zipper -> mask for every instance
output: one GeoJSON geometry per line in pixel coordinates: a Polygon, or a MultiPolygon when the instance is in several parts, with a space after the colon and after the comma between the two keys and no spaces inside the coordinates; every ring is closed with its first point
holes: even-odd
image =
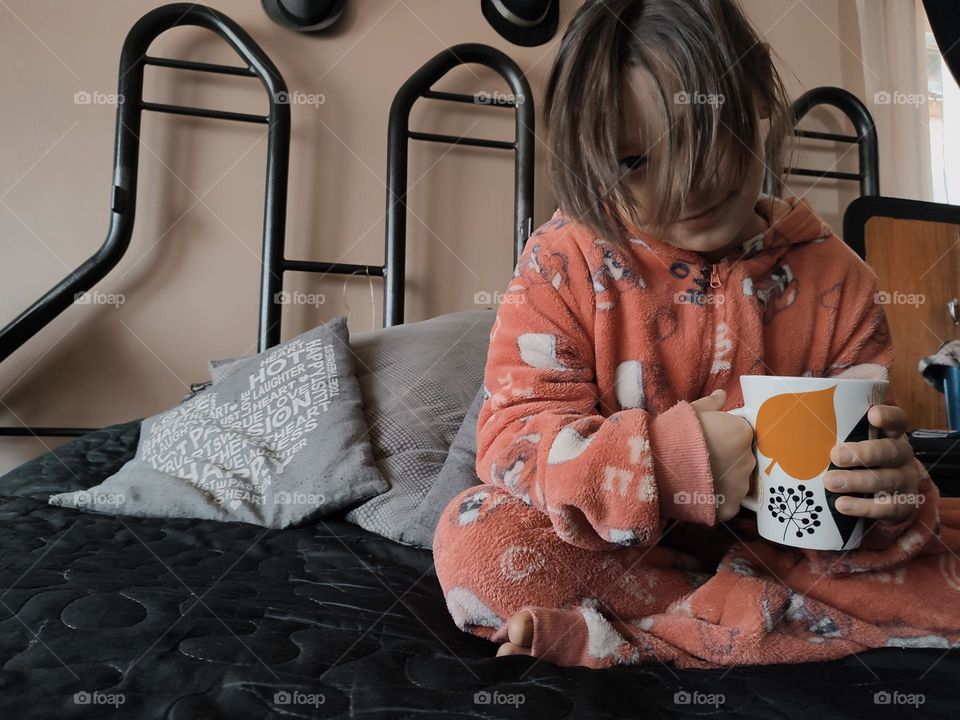
{"type": "Polygon", "coordinates": [[[728,277],[732,271],[734,262],[729,259],[724,259],[716,263],[711,263],[710,280],[710,287],[716,289],[721,287],[723,283],[728,277]],[[720,267],[724,270],[723,274],[720,273],[720,267]]]}
{"type": "MultiPolygon", "coordinates": [[[[713,377],[712,370],[716,354],[717,336],[717,328],[723,318],[716,317],[722,308],[711,309],[711,305],[724,305],[724,302],[716,303],[711,299],[712,293],[707,299],[707,311],[708,317],[706,325],[706,336],[710,345],[710,352],[705,369],[706,373],[706,380],[704,386],[701,390],[700,397],[704,397],[713,391],[710,387],[713,377]]],[[[728,264],[729,260],[723,260],[719,263],[711,263],[710,280],[710,287],[715,290],[721,287],[723,282],[717,266],[728,264]]],[[[715,294],[722,297],[721,292],[715,294]]],[[[725,275],[730,274],[728,269],[725,275]]]]}

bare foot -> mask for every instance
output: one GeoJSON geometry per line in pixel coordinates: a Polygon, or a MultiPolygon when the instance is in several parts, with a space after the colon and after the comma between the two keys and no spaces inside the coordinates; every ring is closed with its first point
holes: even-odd
{"type": "Polygon", "coordinates": [[[510,655],[510,654],[531,655],[531,650],[533,631],[533,616],[528,610],[520,610],[513,615],[508,622],[508,634],[509,642],[503,643],[497,651],[497,656],[510,655]]]}

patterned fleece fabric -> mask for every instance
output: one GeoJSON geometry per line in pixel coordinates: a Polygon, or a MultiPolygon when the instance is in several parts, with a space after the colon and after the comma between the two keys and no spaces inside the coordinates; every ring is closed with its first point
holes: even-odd
{"type": "MultiPolygon", "coordinates": [[[[878,646],[950,648],[960,643],[960,500],[942,498],[920,462],[922,502],[913,516],[895,525],[869,520],[860,548],[841,552],[800,549],[770,542],[757,535],[755,517],[746,510],[725,524],[717,521],[710,461],[700,422],[690,402],[722,387],[727,393],[724,411],[742,405],[740,375],[886,377],[894,356],[874,272],[800,199],[761,195],[755,207],[769,227],[715,262],[636,230],[621,248],[558,212],[528,239],[492,326],[477,433],[477,472],[483,483],[458,493],[440,517],[432,550],[450,614],[460,629],[499,643],[507,640],[507,620],[523,607],[533,616],[532,654],[560,665],[599,667],[657,661],[698,668],[828,660],[878,646]]],[[[892,388],[885,401],[895,405],[892,388]]]]}

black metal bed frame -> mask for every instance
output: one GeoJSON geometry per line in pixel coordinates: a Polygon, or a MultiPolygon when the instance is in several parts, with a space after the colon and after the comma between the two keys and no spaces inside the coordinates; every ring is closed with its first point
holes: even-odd
{"type": "MultiPolygon", "coordinates": [[[[531,89],[522,71],[510,57],[495,48],[475,43],[458,44],[432,57],[400,87],[391,105],[388,128],[387,203],[384,265],[375,265],[286,259],[284,249],[290,133],[290,110],[285,82],[267,55],[241,27],[219,11],[199,4],[173,3],[149,11],[129,30],[120,55],[116,128],[110,224],[106,240],[94,254],[0,331],[0,361],[4,360],[95,285],[119,262],[128,248],[133,229],[136,204],[140,123],[143,110],[268,125],[268,135],[257,351],[277,345],[281,336],[281,306],[278,297],[286,271],[332,274],[379,276],[385,278],[383,323],[385,327],[403,323],[406,246],[408,152],[409,140],[509,150],[515,152],[514,265],[533,229],[535,114],[531,89]],[[143,99],[144,70],[149,66],[258,78],[270,96],[267,116],[148,102],[143,99]],[[513,142],[410,131],[410,111],[420,98],[515,109],[516,133],[513,142]],[[247,64],[241,67],[147,56],[148,48],[162,32],[180,26],[202,26],[223,38],[247,64]],[[492,68],[509,84],[511,96],[435,92],[431,87],[456,66],[472,62],[492,68]]],[[[862,195],[879,195],[877,135],[870,112],[853,94],[839,88],[822,86],[806,93],[793,104],[796,123],[816,105],[829,104],[841,109],[854,123],[858,134],[854,136],[794,130],[801,137],[860,144],[860,174],[788,168],[790,174],[860,181],[862,195]]],[[[84,427],[0,427],[0,436],[76,436],[91,431],[84,427]]]]}
{"type": "Polygon", "coordinates": [[[535,116],[532,93],[524,74],[511,58],[499,50],[482,44],[468,43],[453,46],[435,56],[414,73],[399,89],[390,108],[388,135],[386,247],[387,266],[399,270],[386,278],[384,319],[385,327],[403,322],[404,261],[406,237],[406,215],[408,140],[413,140],[509,150],[515,151],[515,192],[513,265],[515,265],[532,230],[534,188],[535,116]],[[516,108],[516,134],[513,142],[451,136],[410,131],[409,114],[418,98],[516,108]],[[463,63],[476,63],[495,69],[509,84],[513,98],[490,94],[483,100],[480,96],[434,91],[431,87],[453,68],[463,63]]]}
{"type": "MultiPolygon", "coordinates": [[[[415,72],[398,90],[391,105],[388,124],[385,253],[385,263],[381,265],[363,265],[307,261],[284,261],[284,269],[334,274],[378,276],[384,278],[384,298],[383,327],[403,324],[406,253],[406,237],[409,140],[507,150],[515,152],[515,221],[514,265],[532,231],[532,213],[534,192],[535,114],[530,86],[520,68],[508,55],[493,47],[474,43],[465,43],[450,47],[436,55],[415,72]],[[409,120],[413,106],[420,98],[516,109],[516,132],[514,142],[410,131],[409,120]],[[495,71],[508,82],[513,99],[491,94],[487,100],[475,95],[435,91],[431,88],[452,69],[466,63],[485,65],[495,71]]],[[[270,346],[277,340],[271,338],[270,346]]]]}
{"type": "MultiPolygon", "coordinates": [[[[830,86],[812,88],[792,103],[795,127],[815,106],[829,105],[840,109],[852,122],[857,134],[849,135],[794,129],[794,135],[798,137],[858,145],[859,157],[859,173],[849,173],[833,171],[823,171],[805,168],[786,168],[785,172],[792,175],[853,181],[859,182],[861,196],[879,196],[879,148],[877,130],[872,116],[866,106],[853,94],[841,88],[830,86]]],[[[773,185],[773,177],[768,165],[768,170],[764,184],[765,193],[771,192],[773,185]]]]}
{"type": "MultiPolygon", "coordinates": [[[[193,3],[174,3],[149,11],[132,27],[124,42],[120,59],[116,125],[111,215],[107,238],[96,253],[0,330],[0,362],[15,352],[115,267],[127,250],[133,230],[136,201],[141,114],[144,110],[233,121],[268,124],[268,134],[258,334],[258,352],[278,344],[281,334],[280,293],[285,271],[377,276],[385,277],[384,327],[403,323],[405,265],[408,140],[415,140],[515,150],[514,265],[531,231],[534,181],[534,107],[530,88],[518,65],[500,50],[480,44],[459,44],[441,52],[419,69],[398,91],[390,110],[387,173],[386,261],[382,266],[286,259],[284,249],[290,133],[289,91],[280,73],[256,42],[234,20],[211,8],[193,3]],[[144,70],[147,65],[203,72],[258,77],[269,94],[269,114],[265,116],[148,102],[143,99],[144,70]],[[409,131],[409,113],[420,97],[438,100],[516,108],[516,139],[511,142],[409,131]],[[163,32],[178,26],[201,26],[218,34],[247,62],[245,67],[214,64],[148,56],[149,45],[163,32]],[[487,102],[470,95],[432,91],[432,86],[456,65],[474,62],[494,69],[508,82],[514,99],[494,96],[487,102]]],[[[56,437],[77,436],[92,431],[87,427],[0,427],[0,436],[56,437]]]]}
{"type": "MultiPolygon", "coordinates": [[[[95,253],[0,331],[0,361],[7,358],[104,277],[120,260],[128,248],[133,229],[136,204],[141,117],[144,110],[165,113],[269,125],[263,231],[263,265],[261,277],[261,299],[273,297],[282,281],[275,271],[281,264],[285,225],[290,129],[290,108],[284,97],[287,90],[284,80],[269,58],[244,30],[228,17],[208,6],[186,3],[176,3],[159,7],[145,14],[130,30],[123,44],[120,57],[116,123],[113,181],[109,230],[105,241],[95,253]],[[148,102],[143,99],[144,72],[148,65],[209,73],[257,77],[269,94],[269,115],[265,116],[148,102]],[[245,67],[214,64],[148,56],[148,48],[162,32],[178,26],[198,26],[211,30],[227,42],[246,63],[245,67]]],[[[76,436],[91,431],[82,427],[0,427],[0,436],[76,436]]],[[[272,303],[260,303],[259,345],[262,350],[279,332],[279,308],[272,303]]]]}

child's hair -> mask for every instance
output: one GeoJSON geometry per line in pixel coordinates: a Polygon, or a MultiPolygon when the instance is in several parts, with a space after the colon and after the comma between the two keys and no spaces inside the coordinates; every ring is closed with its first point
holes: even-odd
{"type": "MultiPolygon", "coordinates": [[[[718,181],[731,188],[742,181],[749,166],[758,128],[753,93],[755,89],[769,106],[771,126],[764,158],[773,181],[772,194],[779,197],[783,191],[783,156],[795,122],[790,101],[771,58],[771,48],[758,37],[735,0],[586,0],[566,29],[547,82],[544,114],[549,137],[551,181],[559,209],[619,244],[629,230],[626,219],[636,226],[647,225],[659,232],[682,218],[684,198],[702,183],[718,181]],[[621,85],[630,68],[643,66],[653,78],[659,101],[651,110],[660,112],[667,133],[662,139],[669,162],[650,163],[654,191],[651,207],[643,208],[630,190],[618,154],[622,94],[621,85]],[[722,155],[732,151],[735,176],[728,179],[716,178],[722,155]],[[712,102],[684,102],[677,93],[713,98],[712,102]]],[[[658,138],[641,138],[650,148],[658,138]]]]}

